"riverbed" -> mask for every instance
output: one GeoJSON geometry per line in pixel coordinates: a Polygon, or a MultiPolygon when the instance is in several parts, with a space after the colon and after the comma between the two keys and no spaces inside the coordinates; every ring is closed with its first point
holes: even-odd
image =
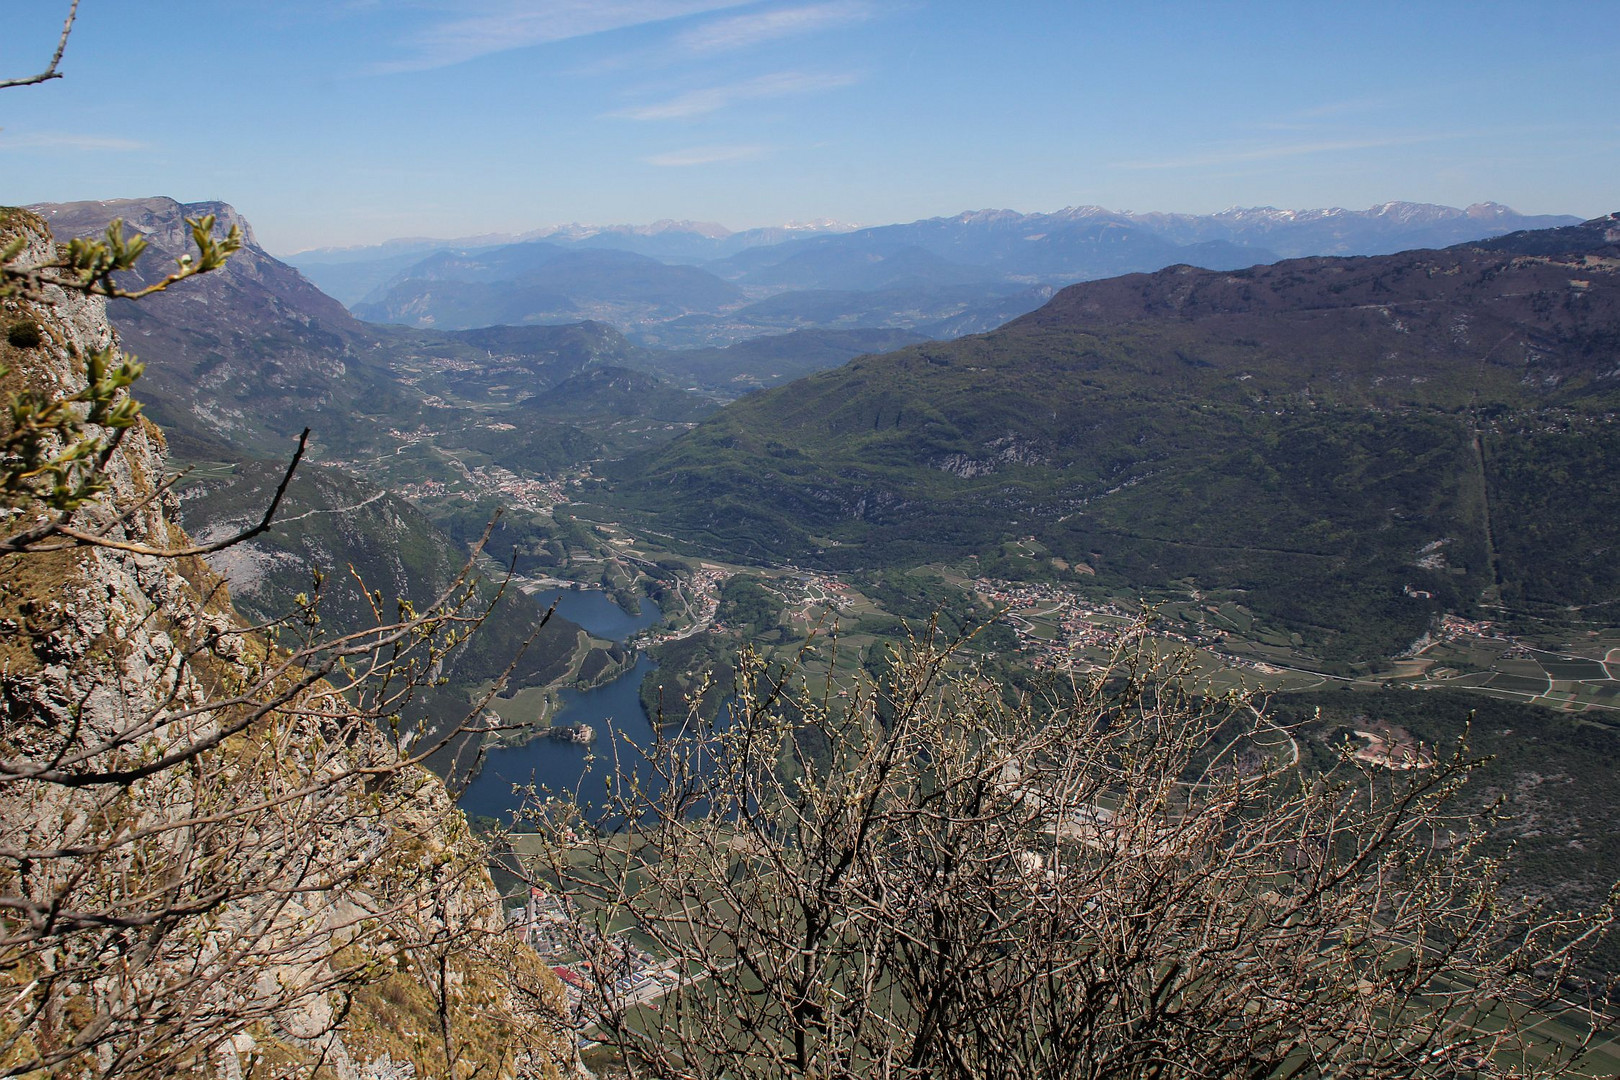
{"type": "MultiPolygon", "coordinates": [[[[640,702],[640,685],[655,664],[643,654],[634,665],[613,681],[586,691],[563,690],[561,707],[552,718],[552,726],[587,724],[596,731],[596,740],[585,745],[541,736],[521,746],[494,747],[487,755],[479,773],[458,801],[465,813],[510,821],[523,796],[514,794],[514,785],[534,784],[560,794],[577,792],[580,803],[586,806],[599,805],[604,791],[602,777],[612,770],[614,749],[626,763],[637,758],[636,748],[650,748],[654,741],[654,730],[640,702]]],[[[575,622],[597,637],[620,642],[662,618],[658,606],[643,598],[641,614],[629,615],[603,592],[595,590],[554,590],[534,595],[543,608],[556,602],[558,614],[575,622]]]]}

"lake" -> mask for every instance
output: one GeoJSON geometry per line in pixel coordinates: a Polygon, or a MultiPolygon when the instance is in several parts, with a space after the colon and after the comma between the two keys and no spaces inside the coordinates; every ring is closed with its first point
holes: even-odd
{"type": "MultiPolygon", "coordinates": [[[[611,682],[586,691],[563,690],[561,709],[552,717],[553,726],[587,723],[598,732],[592,744],[578,744],[541,737],[521,746],[494,748],[487,755],[480,773],[458,799],[465,813],[509,820],[518,802],[512,785],[533,783],[559,792],[572,791],[586,778],[580,792],[582,805],[595,805],[603,793],[602,773],[610,766],[615,741],[621,755],[636,753],[622,744],[626,737],[637,747],[650,748],[654,740],[653,728],[640,703],[639,690],[643,679],[656,665],[643,654],[632,668],[611,682]]],[[[577,623],[597,637],[620,641],[660,620],[661,612],[650,600],[642,599],[642,614],[631,616],[600,590],[553,590],[535,594],[534,599],[544,608],[555,602],[557,613],[577,623]]]]}
{"type": "Polygon", "coordinates": [[[600,590],[553,589],[532,594],[532,598],[543,611],[555,602],[557,614],[578,624],[597,637],[620,642],[638,631],[654,625],[662,617],[659,608],[651,600],[642,598],[640,615],[631,615],[623,609],[606,593],[600,590]]]}

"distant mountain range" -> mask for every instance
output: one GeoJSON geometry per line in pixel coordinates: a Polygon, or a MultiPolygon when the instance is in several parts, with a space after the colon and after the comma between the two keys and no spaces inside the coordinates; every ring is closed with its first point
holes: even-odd
{"type": "Polygon", "coordinates": [[[543,228],[520,234],[487,235],[446,240],[403,238],[369,246],[313,249],[284,257],[329,294],[352,305],[425,256],[440,251],[473,251],[528,241],[544,241],[561,246],[627,251],[673,262],[698,263],[730,255],[755,245],[772,245],[808,236],[853,231],[857,226],[830,221],[791,224],[735,232],[715,223],[664,220],[647,225],[596,226],[573,224],[543,228]]]}
{"type": "Polygon", "coordinates": [[[985,331],[1044,302],[1054,286],[1182,264],[1222,270],[1317,254],[1372,254],[1445,245],[1519,230],[1575,224],[1575,217],[1524,216],[1492,202],[1463,209],[1396,201],[1363,211],[1235,209],[1212,215],[1116,212],[1090,206],[1036,214],[992,210],[856,230],[831,224],[736,233],[704,223],[662,222],[647,227],[565,227],[504,244],[475,243],[430,249],[415,241],[294,256],[294,263],[367,320],[455,329],[494,323],[555,323],[590,318],[608,322],[644,344],[665,346],[724,345],[763,333],[803,329],[890,328],[938,337],[985,331]]]}
{"type": "Polygon", "coordinates": [[[506,324],[577,322],[587,317],[629,326],[663,321],[696,311],[719,311],[742,304],[745,294],[737,287],[697,267],[669,264],[627,251],[565,248],[542,240],[471,252],[436,252],[408,268],[374,300],[353,305],[357,316],[371,321],[450,329],[506,324]]]}
{"type": "Polygon", "coordinates": [[[1070,286],[1037,311],[989,334],[907,347],[744,398],[667,446],[616,464],[608,514],[640,517],[700,548],[758,560],[869,570],[977,556],[988,575],[1056,574],[1131,589],[1195,590],[1240,601],[1332,657],[1388,655],[1422,634],[1439,611],[1470,611],[1480,600],[1522,611],[1614,602],[1620,595],[1620,489],[1613,480],[1620,430],[1620,217],[1449,247],[1359,258],[1310,258],[1221,273],[1186,266],[1070,286]],[[1003,545],[1029,536],[1053,556],[1049,567],[1003,545]]]}
{"type": "MultiPolygon", "coordinates": [[[[854,569],[978,555],[986,572],[1032,573],[1030,560],[1002,547],[1009,537],[1035,537],[1069,573],[1121,588],[1197,589],[1231,597],[1333,656],[1390,655],[1440,611],[1466,611],[1481,600],[1526,610],[1610,602],[1620,595],[1612,461],[1619,459],[1620,318],[1615,221],[1603,221],[1390,255],[1299,259],[1245,269],[1204,270],[1184,265],[1066,287],[988,279],[1026,243],[1048,254],[1165,249],[1145,227],[1076,211],[1027,240],[1028,216],[993,214],[804,239],[729,255],[711,270],[548,241],[419,256],[419,282],[498,288],[513,275],[546,275],[545,287],[589,289],[640,288],[640,304],[672,310],[740,292],[745,302],[727,315],[686,314],[642,331],[748,325],[759,335],[737,345],[680,351],[650,349],[600,321],[443,331],[365,324],[252,243],[223,270],[173,293],[112,311],[130,346],[154,362],[141,386],[181,458],[222,460],[285,453],[289,432],[315,425],[321,454],[386,489],[436,485],[424,508],[455,537],[474,532],[507,483],[557,476],[586,462],[616,478],[602,497],[614,518],[649,520],[693,549],[854,569]],[[999,323],[1044,304],[991,334],[912,344],[921,331],[880,321],[903,304],[917,325],[999,323]],[[767,276],[802,284],[853,276],[873,290],[796,288],[749,300],[767,276]],[[804,380],[744,398],[706,421],[723,397],[830,367],[804,380]]],[[[1386,207],[1367,214],[1232,212],[1226,226],[1349,236],[1355,219],[1382,230],[1500,229],[1509,211],[1386,207]]],[[[149,277],[183,250],[183,215],[235,213],[225,205],[142,200],[39,208],[62,234],[95,232],[117,214],[152,236],[149,277]]],[[[1188,242],[1233,245],[1232,235],[1198,238],[1205,224],[1178,222],[1188,242]]]]}
{"type": "MultiPolygon", "coordinates": [[[[140,302],[114,301],[108,311],[129,350],[152,362],[140,385],[142,399],[164,426],[182,457],[234,459],[244,452],[280,455],[302,426],[313,426],[320,444],[344,455],[396,445],[389,429],[409,428],[435,412],[440,394],[465,394],[471,403],[512,405],[596,368],[633,374],[652,414],[687,417],[714,407],[709,397],[693,396],[645,373],[641,350],[604,325],[539,326],[458,333],[376,326],[360,321],[290,266],[265,253],[238,212],[225,203],[180,203],[167,197],[36,206],[60,237],[100,233],[115,216],[148,240],[150,249],[124,283],[131,286],[158,279],[191,249],[185,219],[215,214],[219,232],[239,224],[247,241],[222,269],[140,302]]],[[[524,267],[551,274],[551,262],[564,262],[582,290],[589,286],[582,259],[637,288],[637,279],[612,268],[619,259],[651,262],[622,252],[581,252],[526,244],[519,249],[524,267]]],[[[440,252],[427,259],[433,265],[464,269],[456,257],[440,252]]],[[[642,416],[634,401],[619,401],[617,416],[642,416]]],[[[691,268],[650,264],[680,280],[691,268]]],[[[542,434],[555,443],[562,429],[549,419],[542,434]]],[[[582,436],[573,443],[601,448],[599,438],[582,436]]]]}

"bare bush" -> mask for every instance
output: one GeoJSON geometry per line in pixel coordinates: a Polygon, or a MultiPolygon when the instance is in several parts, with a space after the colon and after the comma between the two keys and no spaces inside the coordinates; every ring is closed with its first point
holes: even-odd
{"type": "Polygon", "coordinates": [[[1009,701],[1001,688],[960,669],[952,650],[924,641],[847,700],[769,675],[759,657],[746,657],[730,721],[669,737],[638,772],[621,768],[606,811],[588,815],[572,800],[536,799],[529,815],[546,842],[528,864],[537,882],[565,898],[575,948],[589,958],[585,1018],[632,1074],[665,1077],[927,1077],[954,1078],[1555,1076],[1584,1054],[1585,1038],[1551,1038],[1542,1022],[1553,1013],[1590,1034],[1596,1018],[1564,998],[1581,987],[1572,961],[1613,923],[1608,910],[1584,919],[1522,909],[1501,892],[1494,864],[1478,855],[1484,824],[1448,815],[1447,804],[1472,767],[1464,746],[1426,768],[1378,769],[1344,756],[1326,776],[1303,772],[1297,747],[1246,695],[1203,696],[1182,659],[1155,657],[1141,635],[1110,664],[1045,702],[1009,701]],[[618,982],[626,939],[678,960],[673,987],[654,1004],[618,982]]]}

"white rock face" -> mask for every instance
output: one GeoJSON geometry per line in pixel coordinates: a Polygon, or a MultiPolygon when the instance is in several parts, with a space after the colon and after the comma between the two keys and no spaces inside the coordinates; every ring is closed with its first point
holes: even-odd
{"type": "MultiPolygon", "coordinates": [[[[467,1047],[495,1076],[553,1076],[574,1064],[571,1040],[556,1037],[560,990],[542,967],[507,938],[480,851],[439,780],[417,767],[400,767],[394,748],[372,727],[356,723],[347,700],[296,670],[266,681],[283,654],[244,632],[219,578],[199,560],[84,547],[0,557],[0,907],[0,1031],[24,1036],[0,1051],[0,1065],[70,1078],[201,1070],[198,1075],[242,1076],[249,1060],[268,1052],[339,1077],[434,1075],[435,1001],[445,995],[467,1047]],[[408,1007],[374,1007],[385,981],[408,1007]],[[449,958],[435,978],[435,949],[449,958]],[[520,988],[541,1004],[519,1006],[520,988]]],[[[83,386],[82,356],[116,343],[101,301],[52,288],[35,300],[0,300],[0,326],[27,318],[41,329],[39,347],[1,345],[7,399],[24,390],[60,398],[83,386]]],[[[189,543],[170,519],[161,432],[143,421],[128,430],[106,466],[106,493],[74,515],[73,526],[117,541],[165,549],[189,543]]],[[[0,534],[10,535],[43,518],[39,506],[22,504],[0,520],[0,534]]],[[[53,250],[37,232],[23,258],[38,264],[53,250]]]]}

